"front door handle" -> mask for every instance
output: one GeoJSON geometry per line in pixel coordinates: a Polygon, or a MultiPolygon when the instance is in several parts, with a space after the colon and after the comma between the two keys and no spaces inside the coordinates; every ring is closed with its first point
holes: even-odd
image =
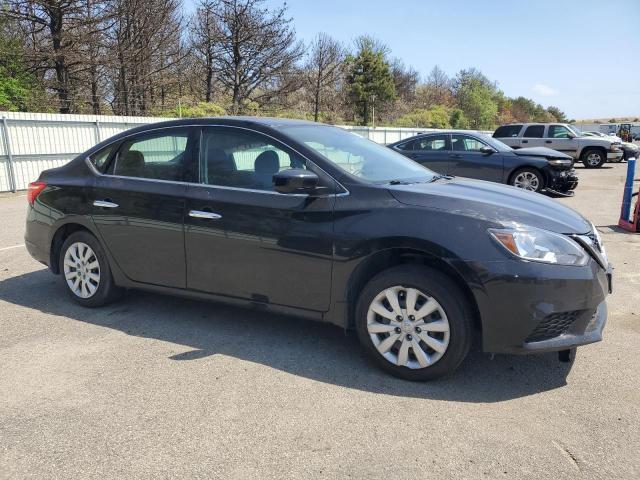
{"type": "Polygon", "coordinates": [[[549,144],[553,142],[551,140],[547,140],[546,139],[545,143],[549,144]]]}
{"type": "Polygon", "coordinates": [[[103,208],[117,208],[119,205],[108,200],[96,200],[93,202],[93,206],[103,208]]]}
{"type": "Polygon", "coordinates": [[[528,140],[522,140],[522,143],[528,143],[528,140]]]}
{"type": "Polygon", "coordinates": [[[194,210],[190,210],[188,215],[193,218],[205,219],[214,220],[222,218],[221,215],[211,212],[194,210]]]}
{"type": "Polygon", "coordinates": [[[458,159],[462,158],[462,155],[460,154],[452,154],[451,153],[450,158],[458,159]]]}

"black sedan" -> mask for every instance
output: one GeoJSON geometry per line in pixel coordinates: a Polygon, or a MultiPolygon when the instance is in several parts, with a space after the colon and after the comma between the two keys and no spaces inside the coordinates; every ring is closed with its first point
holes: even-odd
{"type": "Polygon", "coordinates": [[[388,145],[391,148],[441,174],[459,176],[507,184],[535,192],[546,190],[552,193],[567,194],[576,188],[578,179],[573,168],[573,158],[567,155],[544,147],[514,149],[488,136],[453,131],[423,134],[388,145]]]}
{"type": "Polygon", "coordinates": [[[452,371],[463,361],[475,336],[481,336],[484,351],[517,353],[561,351],[600,340],[607,316],[605,298],[609,289],[610,267],[595,227],[578,213],[544,196],[487,182],[443,177],[392,151],[339,128],[296,120],[238,118],[171,121],[135,128],[103,142],[61,167],[43,172],[29,187],[25,242],[31,255],[59,275],[70,298],[85,307],[98,307],[118,299],[125,289],[140,289],[227,302],[328,322],[356,331],[365,351],[383,368],[400,377],[416,380],[431,379],[452,371]]]}

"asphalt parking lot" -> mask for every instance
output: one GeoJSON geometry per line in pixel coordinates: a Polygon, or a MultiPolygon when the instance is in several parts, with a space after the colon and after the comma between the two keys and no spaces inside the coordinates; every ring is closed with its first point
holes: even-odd
{"type": "Polygon", "coordinates": [[[413,478],[640,478],[640,234],[625,233],[616,227],[627,164],[609,164],[599,170],[578,169],[580,185],[574,198],[558,199],[582,212],[598,226],[615,269],[614,293],[609,298],[609,319],[603,342],[579,349],[573,364],[558,363],[556,355],[520,357],[484,355],[476,347],[457,374],[434,383],[409,383],[383,374],[365,360],[354,338],[331,326],[213,304],[132,292],[122,302],[94,311],[73,305],[66,297],[60,279],[30,258],[22,244],[26,198],[22,195],[0,194],[0,478],[413,478]]]}

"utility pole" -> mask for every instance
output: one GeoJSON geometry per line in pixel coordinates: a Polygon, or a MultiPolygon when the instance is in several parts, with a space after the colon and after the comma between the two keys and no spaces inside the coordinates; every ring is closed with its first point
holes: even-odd
{"type": "Polygon", "coordinates": [[[375,103],[376,95],[374,94],[373,93],[371,97],[372,99],[372,126],[375,130],[375,103]]]}

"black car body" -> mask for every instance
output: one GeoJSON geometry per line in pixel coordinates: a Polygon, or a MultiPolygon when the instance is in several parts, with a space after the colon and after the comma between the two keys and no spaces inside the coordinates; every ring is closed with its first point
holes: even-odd
{"type": "Polygon", "coordinates": [[[443,131],[419,135],[390,144],[389,147],[439,173],[507,184],[535,191],[547,190],[564,193],[574,190],[578,184],[578,178],[573,168],[573,159],[568,155],[545,147],[514,149],[486,135],[452,131],[443,131]],[[526,182],[527,177],[534,179],[535,183],[526,182]]]}
{"type": "MultiPolygon", "coordinates": [[[[606,317],[606,298],[611,271],[594,226],[576,212],[544,196],[488,182],[444,178],[379,145],[334,127],[293,120],[240,117],[173,121],[136,128],[104,141],[61,168],[44,171],[30,188],[25,240],[30,254],[62,277],[72,298],[87,307],[101,305],[115,288],[140,289],[224,301],[325,321],[349,329],[365,323],[359,338],[390,348],[386,359],[378,358],[383,367],[405,378],[430,378],[450,371],[463,360],[475,324],[486,352],[524,353],[563,350],[600,340],[606,317]],[[409,320],[434,298],[442,308],[428,316],[448,320],[447,348],[430,368],[416,368],[438,356],[423,343],[391,346],[383,340],[404,334],[415,342],[421,330],[409,320]],[[379,300],[389,312],[402,311],[397,317],[374,313],[377,303],[361,300],[378,288],[397,289],[398,299],[379,300]],[[90,276],[99,276],[99,283],[83,285],[90,276]],[[417,300],[402,297],[428,291],[417,300]],[[370,333],[375,330],[392,329],[391,333],[370,333]]],[[[422,325],[437,330],[437,323],[422,325]]],[[[440,345],[429,336],[426,343],[440,345]]]]}

